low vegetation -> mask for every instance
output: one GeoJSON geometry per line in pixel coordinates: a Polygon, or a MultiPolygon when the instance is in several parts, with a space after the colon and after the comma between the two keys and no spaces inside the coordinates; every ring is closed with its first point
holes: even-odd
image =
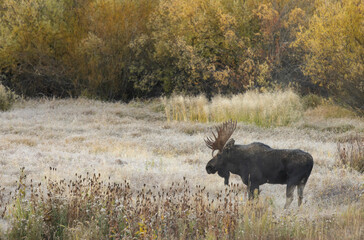
{"type": "Polygon", "coordinates": [[[275,206],[270,198],[261,199],[242,204],[242,200],[248,198],[246,193],[237,183],[213,195],[200,185],[191,186],[186,178],[177,182],[172,182],[166,189],[159,186],[143,187],[138,190],[132,188],[129,182],[114,183],[109,181],[102,181],[97,174],[76,175],[72,180],[60,179],[62,180],[45,179],[46,187],[44,188],[39,184],[27,184],[23,167],[21,171],[18,186],[7,216],[13,227],[4,235],[8,239],[140,239],[254,239],[258,238],[263,239],[322,239],[341,238],[359,239],[364,219],[363,212],[363,205],[351,205],[343,213],[334,217],[317,219],[313,222],[307,219],[301,219],[289,213],[278,216],[274,213],[275,206]]]}

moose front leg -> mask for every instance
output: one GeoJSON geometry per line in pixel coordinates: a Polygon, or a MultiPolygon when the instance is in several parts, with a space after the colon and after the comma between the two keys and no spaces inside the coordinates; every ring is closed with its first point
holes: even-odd
{"type": "Polygon", "coordinates": [[[224,183],[225,185],[229,185],[229,178],[230,174],[228,171],[224,178],[224,183]]]}
{"type": "Polygon", "coordinates": [[[219,176],[224,178],[224,183],[225,185],[229,185],[229,182],[230,172],[226,170],[219,170],[218,173],[219,176]]]}

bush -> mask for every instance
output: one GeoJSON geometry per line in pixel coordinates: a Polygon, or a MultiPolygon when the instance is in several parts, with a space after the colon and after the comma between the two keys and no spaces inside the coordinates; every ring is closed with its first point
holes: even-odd
{"type": "Polygon", "coordinates": [[[309,94],[305,96],[302,99],[304,109],[315,108],[321,105],[325,102],[324,98],[315,94],[309,94]]]}
{"type": "Polygon", "coordinates": [[[41,96],[58,96],[62,97],[83,95],[104,99],[120,99],[127,100],[133,97],[133,87],[128,75],[128,69],[133,57],[128,44],[142,33],[147,33],[146,26],[150,12],[152,12],[157,1],[139,1],[127,0],[107,1],[63,0],[58,1],[48,0],[2,0],[0,4],[0,74],[4,73],[8,76],[3,83],[22,95],[34,97],[41,96]]]}
{"type": "Polygon", "coordinates": [[[41,0],[33,1],[21,0],[17,1],[11,0],[4,0],[0,9],[0,19],[1,23],[0,40],[0,74],[5,72],[6,76],[3,83],[10,87],[16,92],[26,96],[68,96],[72,93],[73,87],[70,76],[71,76],[70,69],[65,63],[74,42],[73,36],[70,34],[74,27],[73,22],[72,11],[67,12],[67,1],[59,1],[41,0]],[[70,18],[66,22],[65,18],[70,18]]]}
{"type": "Polygon", "coordinates": [[[363,34],[361,24],[363,4],[358,0],[328,1],[311,1],[199,0],[102,0],[0,0],[0,73],[7,76],[3,83],[19,94],[32,97],[45,96],[83,96],[106,100],[130,100],[137,97],[141,98],[177,94],[206,94],[209,99],[215,94],[236,94],[253,89],[266,90],[276,83],[286,86],[299,85],[300,89],[323,90],[335,97],[337,102],[344,103],[359,111],[363,106],[363,46],[359,39],[363,34]]]}
{"type": "Polygon", "coordinates": [[[298,32],[297,39],[294,43],[295,46],[304,50],[305,56],[302,66],[304,73],[312,79],[312,81],[327,89],[332,96],[334,96],[337,102],[344,103],[363,113],[364,99],[364,87],[363,83],[364,75],[364,57],[363,59],[364,45],[362,39],[364,32],[362,25],[364,6],[363,0],[352,0],[332,1],[320,0],[315,2],[316,8],[311,18],[307,27],[298,32]]]}
{"type": "Polygon", "coordinates": [[[17,96],[16,95],[16,94],[9,89],[5,87],[0,83],[0,111],[6,111],[10,109],[15,101],[17,96]]]}

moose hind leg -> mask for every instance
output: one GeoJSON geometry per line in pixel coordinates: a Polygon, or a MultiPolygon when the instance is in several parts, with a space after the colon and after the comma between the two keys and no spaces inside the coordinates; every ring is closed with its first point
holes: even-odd
{"type": "Polygon", "coordinates": [[[286,196],[286,202],[284,208],[287,209],[289,207],[293,200],[293,196],[294,190],[296,186],[297,185],[288,185],[287,183],[286,196]]]}
{"type": "Polygon", "coordinates": [[[305,183],[300,183],[297,187],[298,202],[298,206],[300,206],[302,204],[303,196],[303,192],[305,185],[305,183]]]}

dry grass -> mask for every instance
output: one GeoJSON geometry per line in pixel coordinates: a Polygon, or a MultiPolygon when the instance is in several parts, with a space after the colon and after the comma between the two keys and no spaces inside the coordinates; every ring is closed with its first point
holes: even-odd
{"type": "Polygon", "coordinates": [[[229,238],[244,239],[357,239],[363,238],[364,180],[363,174],[337,164],[338,151],[336,143],[356,133],[363,136],[364,122],[360,119],[334,119],[327,121],[314,122],[309,119],[289,127],[261,128],[239,122],[237,129],[233,136],[239,145],[259,141],[276,148],[299,148],[312,154],[316,162],[305,190],[304,205],[298,209],[296,201],[287,212],[283,210],[285,199],[285,185],[263,185],[259,202],[253,205],[246,202],[246,188],[237,176],[231,176],[232,186],[225,188],[223,179],[216,175],[208,175],[204,167],[212,155],[202,140],[214,124],[189,122],[167,122],[158,102],[144,103],[135,102],[130,104],[107,103],[82,99],[71,100],[32,100],[15,105],[11,111],[0,113],[0,213],[5,212],[5,218],[0,218],[0,238],[18,239],[25,234],[30,239],[39,239],[39,233],[61,239],[105,239],[111,237],[139,238],[180,239],[190,238],[203,239],[229,238]],[[322,130],[348,123],[354,127],[346,131],[322,130]],[[23,178],[19,179],[21,167],[25,167],[23,178]],[[309,123],[319,128],[301,127],[309,123]],[[190,207],[185,213],[184,201],[190,207]],[[163,195],[159,199],[158,192],[163,195]]]}
{"type": "Polygon", "coordinates": [[[340,106],[331,104],[332,103],[324,103],[326,104],[319,105],[315,108],[309,109],[305,112],[305,116],[310,117],[327,119],[330,118],[351,118],[356,117],[356,113],[350,110],[340,106]]]}
{"type": "Polygon", "coordinates": [[[327,239],[339,237],[343,240],[346,236],[355,239],[360,236],[362,230],[363,212],[363,204],[350,204],[348,208],[337,216],[321,217],[312,222],[308,219],[301,218],[289,213],[277,215],[272,199],[267,198],[241,204],[247,197],[246,191],[242,190],[238,184],[231,185],[229,189],[225,189],[214,193],[207,191],[205,186],[198,185],[192,186],[186,178],[178,182],[173,182],[165,188],[156,185],[150,186],[144,185],[140,190],[133,189],[128,181],[117,183],[101,180],[101,176],[95,174],[77,175],[70,181],[45,178],[46,190],[40,185],[34,185],[26,186],[26,176],[22,167],[20,174],[19,184],[13,199],[14,204],[8,210],[12,227],[7,234],[8,239],[38,239],[42,238],[69,239],[176,239],[257,239],[327,239]],[[345,230],[344,234],[337,230],[345,230]]]}
{"type": "Polygon", "coordinates": [[[358,134],[357,135],[351,136],[345,139],[338,143],[337,147],[338,149],[339,160],[342,164],[353,168],[362,173],[364,172],[364,137],[363,137],[358,134]]]}
{"type": "Polygon", "coordinates": [[[7,88],[2,85],[0,81],[0,111],[6,111],[10,109],[15,101],[17,97],[17,95],[13,92],[7,88]]]}
{"type": "Polygon", "coordinates": [[[285,126],[300,119],[302,115],[303,109],[299,96],[290,90],[282,92],[274,92],[258,93],[254,91],[250,91],[245,93],[228,98],[229,97],[218,96],[214,97],[210,104],[204,96],[192,97],[175,96],[168,99],[164,98],[165,109],[166,115],[168,120],[187,121],[210,122],[220,122],[232,119],[247,123],[252,123],[258,126],[285,126]]]}

